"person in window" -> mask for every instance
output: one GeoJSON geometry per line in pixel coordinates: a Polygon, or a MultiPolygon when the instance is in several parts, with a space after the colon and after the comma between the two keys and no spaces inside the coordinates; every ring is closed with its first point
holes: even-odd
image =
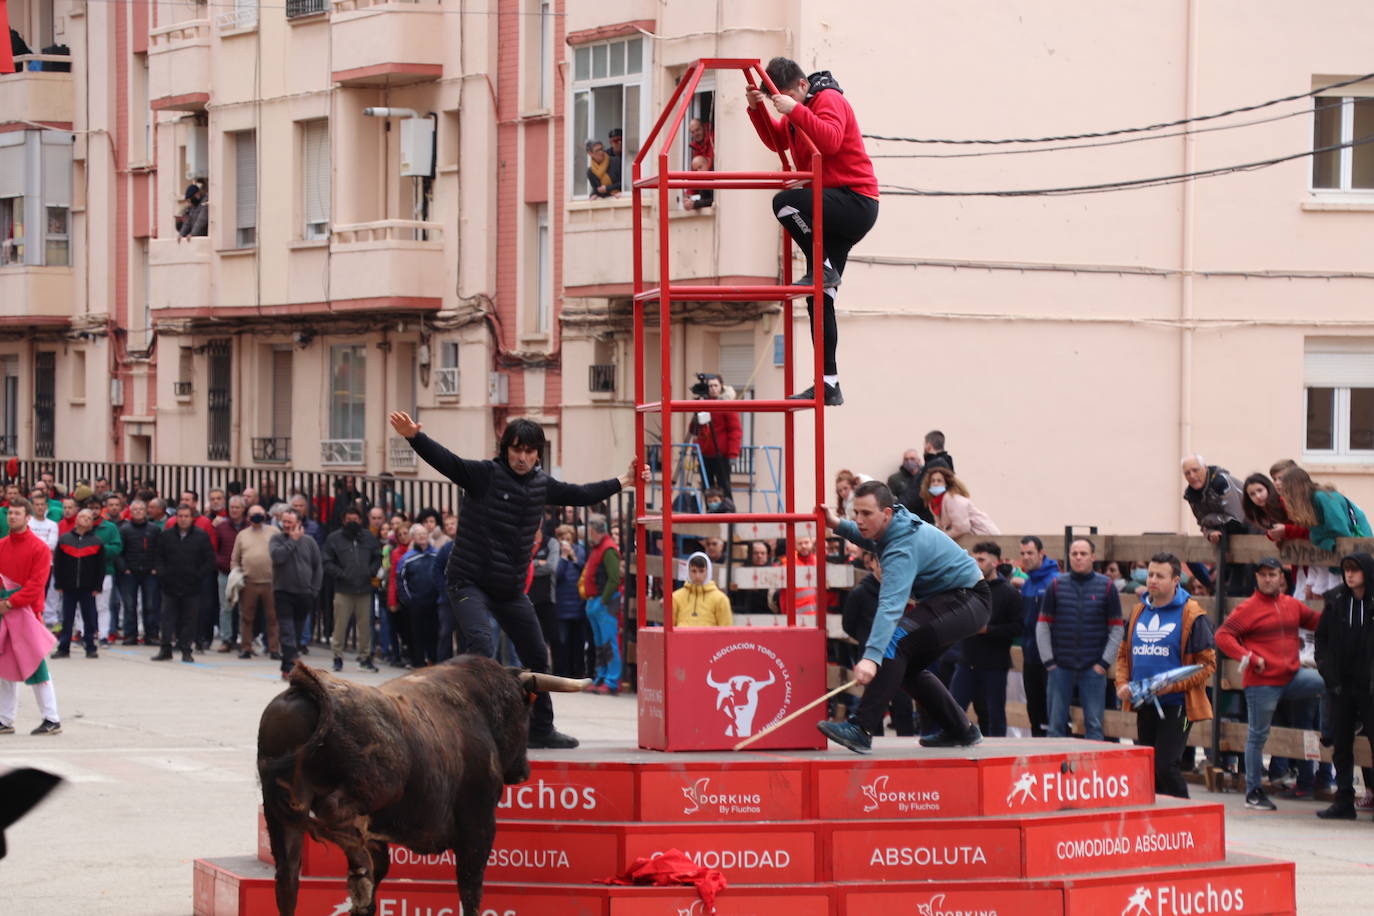
{"type": "Polygon", "coordinates": [[[185,208],[177,218],[178,240],[188,237],[208,235],[208,203],[204,190],[197,184],[193,183],[186,188],[184,200],[185,208]]]}
{"type": "Polygon", "coordinates": [[[608,133],[609,154],[614,164],[611,171],[612,176],[619,183],[623,182],[624,170],[623,130],[619,128],[613,128],[608,133]]]}
{"type": "MultiPolygon", "coordinates": [[[[810,138],[822,155],[823,215],[823,265],[824,405],[843,405],[836,361],[837,338],[834,299],[850,251],[874,226],[878,212],[878,184],[853,111],[836,81],[827,70],[806,76],[796,62],[779,56],[768,63],[767,75],[779,92],[770,99],[758,88],[747,89],[748,114],[765,146],[774,150],[788,150],[805,158],[808,147],[797,131],[810,138]],[[771,101],[781,118],[775,119],[764,107],[765,100],[771,101]]],[[[796,242],[807,260],[807,271],[796,285],[813,285],[812,189],[794,188],[778,192],[773,199],[774,215],[796,242]]],[[[792,396],[808,401],[816,396],[812,388],[792,396]]],[[[814,297],[808,297],[808,312],[814,321],[814,297]]]]}
{"type": "Polygon", "coordinates": [[[599,140],[588,139],[585,144],[589,162],[586,174],[589,186],[589,196],[596,198],[618,198],[621,192],[620,181],[620,161],[606,152],[604,145],[599,140]]]}
{"type": "MultiPolygon", "coordinates": [[[[706,188],[685,189],[683,196],[683,208],[687,210],[701,209],[711,207],[714,202],[714,193],[712,189],[706,188]]],[[[709,171],[711,167],[709,159],[700,155],[695,155],[691,161],[691,171],[709,171]]]]}
{"type": "MultiPolygon", "coordinates": [[[[699,119],[693,118],[688,124],[689,138],[689,151],[694,161],[699,157],[706,162],[701,170],[711,170],[714,166],[714,146],[713,133],[710,125],[705,123],[699,119]]],[[[693,164],[693,170],[700,170],[693,164]]]]}

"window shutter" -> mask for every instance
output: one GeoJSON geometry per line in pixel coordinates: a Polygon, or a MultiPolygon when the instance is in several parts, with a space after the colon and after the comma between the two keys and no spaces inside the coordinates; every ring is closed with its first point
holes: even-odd
{"type": "Polygon", "coordinates": [[[304,186],[304,214],[307,237],[321,237],[318,233],[322,227],[327,226],[330,216],[330,158],[328,120],[316,120],[304,123],[303,142],[304,164],[303,172],[304,186]]]}
{"type": "Polygon", "coordinates": [[[1304,356],[1304,379],[1306,387],[1323,388],[1374,388],[1374,349],[1359,350],[1347,349],[1343,351],[1333,348],[1329,350],[1308,350],[1304,356]]]}
{"type": "Polygon", "coordinates": [[[235,158],[236,162],[236,229],[256,229],[257,193],[257,164],[255,131],[246,131],[236,134],[235,158]]]}
{"type": "Polygon", "coordinates": [[[289,437],[291,433],[292,401],[292,352],[288,350],[273,350],[272,355],[272,436],[277,437],[289,437]]]}
{"type": "Polygon", "coordinates": [[[719,366],[720,374],[725,383],[734,387],[742,395],[754,369],[755,352],[752,333],[729,332],[721,334],[719,350],[719,366]]]}
{"type": "Polygon", "coordinates": [[[66,138],[55,136],[51,140],[45,136],[41,145],[43,200],[45,206],[69,207],[71,203],[72,191],[72,156],[73,148],[69,134],[66,138]]]}
{"type": "MultiPolygon", "coordinates": [[[[0,146],[0,197],[23,197],[25,192],[25,144],[19,143],[14,145],[0,146]]],[[[24,134],[19,131],[18,136],[22,138],[24,134]]]]}

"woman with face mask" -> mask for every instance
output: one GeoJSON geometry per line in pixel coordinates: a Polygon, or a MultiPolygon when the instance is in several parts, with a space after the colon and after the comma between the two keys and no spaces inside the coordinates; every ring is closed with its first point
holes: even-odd
{"type": "Polygon", "coordinates": [[[989,517],[971,502],[967,489],[950,469],[938,468],[927,472],[921,483],[921,497],[931,512],[937,525],[954,540],[969,534],[980,535],[995,535],[1001,532],[989,517]]]}

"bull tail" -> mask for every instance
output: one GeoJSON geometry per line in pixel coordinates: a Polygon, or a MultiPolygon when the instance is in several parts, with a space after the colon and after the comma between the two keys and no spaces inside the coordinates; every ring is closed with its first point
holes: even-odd
{"type": "Polygon", "coordinates": [[[310,829],[309,813],[312,799],[304,770],[306,760],[321,748],[333,720],[333,705],[326,686],[314,670],[298,662],[290,674],[288,690],[274,698],[265,710],[260,723],[257,762],[267,819],[310,829]]]}

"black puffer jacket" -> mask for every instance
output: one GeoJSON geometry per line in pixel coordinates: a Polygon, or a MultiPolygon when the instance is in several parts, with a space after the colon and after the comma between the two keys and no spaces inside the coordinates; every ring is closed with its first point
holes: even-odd
{"type": "Polygon", "coordinates": [[[1342,565],[1348,560],[1354,560],[1363,572],[1365,580],[1363,597],[1357,598],[1345,583],[1324,593],[1325,606],[1315,634],[1315,650],[1317,667],[1329,691],[1356,690],[1374,695],[1374,557],[1367,553],[1356,553],[1343,558],[1342,565]]]}
{"type": "Polygon", "coordinates": [[[540,468],[522,476],[514,473],[503,456],[495,460],[473,460],[460,458],[421,432],[409,440],[419,456],[439,472],[464,488],[456,542],[446,570],[449,586],[476,585],[494,599],[511,598],[522,593],[533,550],[534,535],[542,520],[544,506],[589,506],[606,499],[620,490],[620,480],[612,479],[584,485],[569,484],[553,479],[540,468]]]}
{"type": "Polygon", "coordinates": [[[139,524],[130,520],[122,523],[119,528],[123,543],[123,563],[127,571],[131,573],[144,574],[155,570],[157,558],[157,543],[161,530],[159,526],[149,521],[139,524]]]}
{"type": "Polygon", "coordinates": [[[175,522],[159,535],[157,543],[157,566],[156,571],[161,591],[166,594],[181,597],[194,595],[204,590],[206,580],[213,580],[216,575],[215,557],[209,535],[193,524],[183,536],[175,522]]]}

